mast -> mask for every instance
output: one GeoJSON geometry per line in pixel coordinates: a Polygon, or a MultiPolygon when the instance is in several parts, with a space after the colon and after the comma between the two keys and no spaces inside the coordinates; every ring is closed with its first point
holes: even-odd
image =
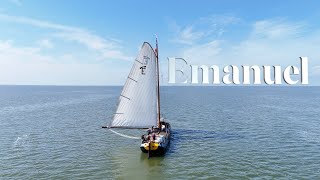
{"type": "Polygon", "coordinates": [[[158,106],[158,128],[161,128],[160,125],[161,127],[160,122],[160,92],[159,77],[159,63],[158,56],[159,52],[158,45],[157,36],[156,39],[156,57],[157,73],[157,94],[158,102],[157,100],[158,106]]]}

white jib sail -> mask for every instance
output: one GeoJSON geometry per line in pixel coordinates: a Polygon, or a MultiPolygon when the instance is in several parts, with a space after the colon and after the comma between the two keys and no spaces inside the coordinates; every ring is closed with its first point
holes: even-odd
{"type": "Polygon", "coordinates": [[[150,44],[145,42],[142,46],[139,54],[135,60],[132,68],[129,74],[124,86],[121,94],[119,98],[119,103],[111,125],[111,127],[118,127],[141,128],[147,128],[158,125],[157,124],[157,70],[156,57],[155,53],[150,44]]]}

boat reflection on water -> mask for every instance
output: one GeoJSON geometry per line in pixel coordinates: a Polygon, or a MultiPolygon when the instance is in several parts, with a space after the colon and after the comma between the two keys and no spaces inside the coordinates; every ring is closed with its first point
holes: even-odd
{"type": "Polygon", "coordinates": [[[150,159],[148,156],[149,155],[145,153],[141,153],[140,158],[140,162],[144,164],[148,167],[153,167],[162,166],[163,164],[164,156],[160,156],[154,157],[150,159]]]}

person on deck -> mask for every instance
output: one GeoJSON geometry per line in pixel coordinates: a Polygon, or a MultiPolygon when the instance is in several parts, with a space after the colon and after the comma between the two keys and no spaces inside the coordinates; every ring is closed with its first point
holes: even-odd
{"type": "Polygon", "coordinates": [[[153,133],[152,136],[153,141],[155,141],[156,137],[155,133],[153,133]]]}
{"type": "Polygon", "coordinates": [[[162,125],[161,128],[162,131],[165,131],[165,125],[162,125]]]}

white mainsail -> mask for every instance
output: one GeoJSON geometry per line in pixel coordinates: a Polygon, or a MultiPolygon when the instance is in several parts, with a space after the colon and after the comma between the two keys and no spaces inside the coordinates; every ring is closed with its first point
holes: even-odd
{"type": "Polygon", "coordinates": [[[149,128],[157,125],[157,85],[158,81],[157,74],[157,61],[155,53],[153,49],[149,43],[145,42],[142,46],[139,54],[135,60],[132,68],[129,74],[124,86],[121,94],[119,98],[119,103],[115,114],[111,123],[111,127],[144,128],[149,128]]]}

